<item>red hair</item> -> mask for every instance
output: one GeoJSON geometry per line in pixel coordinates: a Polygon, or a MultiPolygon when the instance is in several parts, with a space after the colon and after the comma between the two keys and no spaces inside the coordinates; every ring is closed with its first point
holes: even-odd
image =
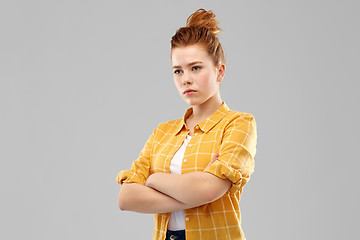
{"type": "Polygon", "coordinates": [[[199,9],[187,18],[186,27],[179,28],[171,40],[171,51],[175,48],[198,44],[206,49],[209,54],[212,58],[215,65],[216,66],[221,63],[226,64],[224,52],[222,47],[217,36],[221,30],[218,26],[219,21],[215,18],[215,14],[211,10],[207,11],[204,9],[199,9]]]}

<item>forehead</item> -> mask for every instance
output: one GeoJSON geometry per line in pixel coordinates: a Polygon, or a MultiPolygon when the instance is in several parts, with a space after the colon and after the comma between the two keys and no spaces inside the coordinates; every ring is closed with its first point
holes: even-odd
{"type": "Polygon", "coordinates": [[[202,47],[197,45],[192,45],[184,47],[179,47],[172,50],[172,53],[171,58],[173,66],[177,65],[181,66],[185,66],[189,63],[196,61],[200,61],[206,63],[211,62],[211,59],[209,55],[206,50],[202,47]]]}

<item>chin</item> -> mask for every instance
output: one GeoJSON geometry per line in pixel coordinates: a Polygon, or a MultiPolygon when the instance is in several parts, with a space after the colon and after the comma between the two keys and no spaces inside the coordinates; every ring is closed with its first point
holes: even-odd
{"type": "Polygon", "coordinates": [[[184,101],[189,105],[192,106],[196,106],[202,104],[202,102],[196,101],[186,100],[188,101],[184,101]]]}

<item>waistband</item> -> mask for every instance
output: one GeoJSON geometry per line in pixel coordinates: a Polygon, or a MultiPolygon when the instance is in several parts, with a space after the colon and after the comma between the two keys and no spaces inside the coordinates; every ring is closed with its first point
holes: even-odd
{"type": "Polygon", "coordinates": [[[185,237],[185,230],[181,230],[175,231],[167,230],[166,236],[166,240],[186,240],[185,237]]]}

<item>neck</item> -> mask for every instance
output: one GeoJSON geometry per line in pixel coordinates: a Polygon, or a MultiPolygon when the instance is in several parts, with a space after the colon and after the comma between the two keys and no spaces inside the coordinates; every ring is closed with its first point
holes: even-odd
{"type": "Polygon", "coordinates": [[[193,112],[192,114],[194,119],[197,119],[199,122],[209,117],[210,116],[222,105],[222,101],[219,95],[217,96],[215,96],[209,99],[205,102],[199,105],[193,106],[193,112]]]}

